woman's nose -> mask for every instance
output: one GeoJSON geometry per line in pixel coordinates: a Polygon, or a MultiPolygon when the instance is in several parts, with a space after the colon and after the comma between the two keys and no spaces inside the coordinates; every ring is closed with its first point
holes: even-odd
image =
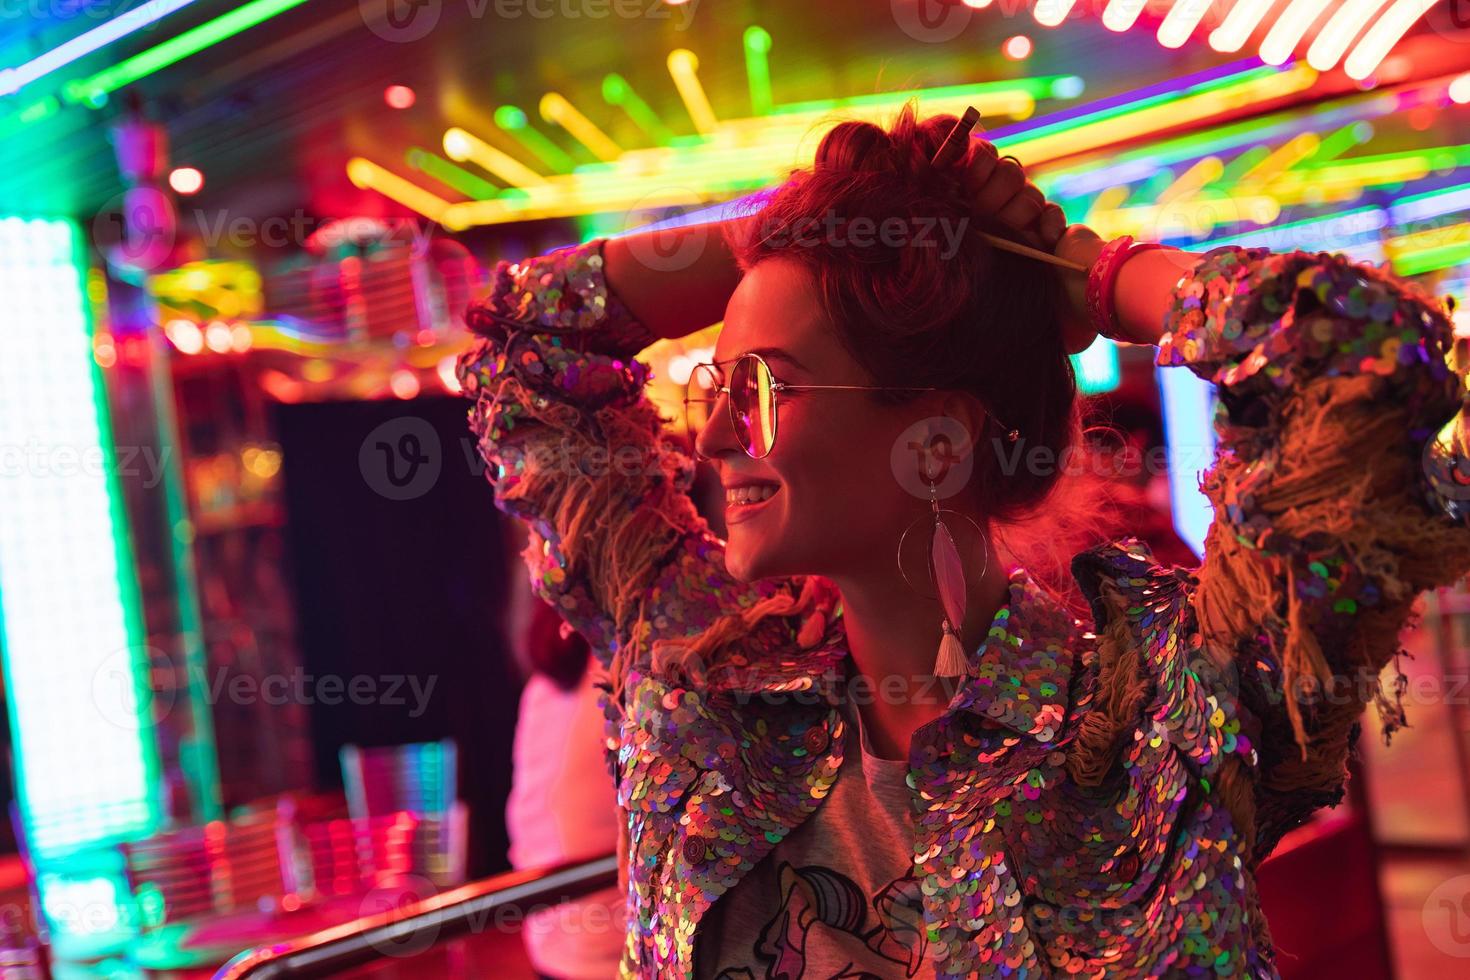
{"type": "Polygon", "coordinates": [[[711,460],[724,453],[735,451],[745,452],[737,439],[730,418],[726,395],[722,393],[713,405],[707,422],[696,434],[694,445],[696,454],[700,459],[711,460]]]}

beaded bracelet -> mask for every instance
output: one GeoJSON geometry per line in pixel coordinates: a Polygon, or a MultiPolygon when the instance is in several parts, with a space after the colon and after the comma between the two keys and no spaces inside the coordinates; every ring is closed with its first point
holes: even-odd
{"type": "Polygon", "coordinates": [[[1179,250],[1177,247],[1151,242],[1136,243],[1131,235],[1123,235],[1106,243],[1089,270],[1084,296],[1088,313],[1093,326],[1101,336],[1116,341],[1126,341],[1117,319],[1114,292],[1119,272],[1128,259],[1137,254],[1153,249],[1179,250]]]}

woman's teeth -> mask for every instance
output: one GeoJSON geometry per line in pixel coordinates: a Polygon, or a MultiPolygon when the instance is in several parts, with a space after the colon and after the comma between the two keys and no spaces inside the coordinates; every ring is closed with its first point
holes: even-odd
{"type": "Polygon", "coordinates": [[[779,488],[771,485],[762,485],[764,486],[743,487],[727,490],[726,498],[727,504],[736,505],[743,505],[757,503],[767,499],[773,495],[779,488]]]}

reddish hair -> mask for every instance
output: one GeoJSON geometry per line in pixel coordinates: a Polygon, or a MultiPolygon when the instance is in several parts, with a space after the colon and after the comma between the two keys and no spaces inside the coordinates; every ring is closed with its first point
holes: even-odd
{"type": "MultiPolygon", "coordinates": [[[[1016,451],[1050,450],[1053,462],[1086,450],[1083,410],[1071,362],[1063,347],[1060,314],[1065,291],[1053,266],[991,246],[979,232],[1015,239],[1015,234],[973,206],[979,195],[969,165],[980,150],[975,144],[952,166],[936,168],[929,161],[957,120],[950,114],[918,119],[911,101],[887,130],[868,122],[843,121],[823,136],[811,167],[800,169],[756,203],[762,206],[729,241],[742,270],[775,256],[796,260],[810,272],[837,339],[875,385],[943,388],[969,392],[995,414],[977,440],[974,494],[1005,549],[1054,592],[1078,607],[1069,567],[1071,555],[1110,534],[1108,496],[1094,468],[1001,466],[1016,451]],[[898,218],[915,243],[895,244],[875,234],[812,234],[812,227],[851,231],[857,218],[878,229],[898,218]],[[1010,427],[1020,431],[1014,446],[1002,437],[1010,427]],[[921,243],[927,225],[931,244],[921,243]]],[[[871,393],[886,404],[900,404],[918,397],[917,393],[871,393]]]]}

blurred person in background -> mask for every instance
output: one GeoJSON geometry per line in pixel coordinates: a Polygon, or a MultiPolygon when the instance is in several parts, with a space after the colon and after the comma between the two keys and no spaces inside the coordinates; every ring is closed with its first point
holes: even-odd
{"type": "MultiPolygon", "coordinates": [[[[512,524],[510,635],[520,673],[526,678],[519,705],[513,751],[512,787],[506,804],[506,822],[510,843],[508,858],[515,869],[544,867],[613,854],[616,849],[619,821],[614,789],[603,758],[604,718],[598,701],[597,664],[585,639],[565,624],[553,607],[531,593],[518,552],[525,546],[526,534],[520,525],[512,524]]],[[[541,980],[603,980],[616,975],[625,933],[621,892],[614,885],[564,903],[528,913],[521,929],[528,957],[541,980]]]]}

